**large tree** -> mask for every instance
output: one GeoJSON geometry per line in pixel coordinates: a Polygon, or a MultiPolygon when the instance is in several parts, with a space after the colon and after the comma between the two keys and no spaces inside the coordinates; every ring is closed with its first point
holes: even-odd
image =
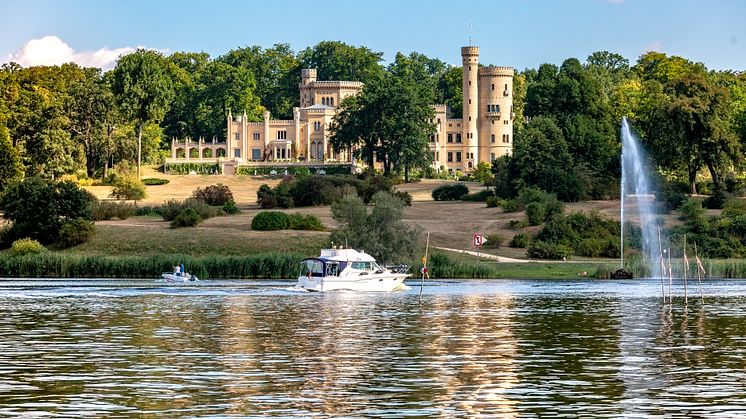
{"type": "Polygon", "coordinates": [[[379,63],[382,59],[383,53],[373,51],[366,47],[356,47],[337,41],[323,41],[314,46],[307,48],[299,53],[299,59],[303,68],[316,68],[318,80],[343,80],[368,82],[383,75],[383,68],[379,63]]]}
{"type": "Polygon", "coordinates": [[[17,151],[10,141],[8,131],[1,123],[0,125],[0,192],[2,192],[9,183],[16,179],[20,178],[23,174],[23,168],[17,151]]]}
{"type": "Polygon", "coordinates": [[[112,90],[119,105],[124,115],[135,123],[137,127],[137,177],[140,178],[142,147],[142,134],[143,126],[149,122],[160,122],[164,117],[169,107],[170,102],[174,95],[172,82],[169,76],[168,66],[160,52],[150,50],[138,49],[137,51],[120,58],[113,72],[112,90]]]}

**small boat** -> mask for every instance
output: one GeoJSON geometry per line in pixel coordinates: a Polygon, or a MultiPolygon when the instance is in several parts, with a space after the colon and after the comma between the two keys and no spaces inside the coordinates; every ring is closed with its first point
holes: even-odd
{"type": "Polygon", "coordinates": [[[634,275],[630,272],[624,269],[619,269],[612,273],[611,274],[611,279],[632,279],[634,275]]]}
{"type": "Polygon", "coordinates": [[[200,280],[197,277],[188,273],[167,272],[163,273],[161,278],[156,280],[156,282],[163,283],[180,283],[195,282],[200,280]]]}
{"type": "Polygon", "coordinates": [[[359,252],[353,249],[333,248],[331,249],[322,249],[320,256],[316,258],[307,258],[301,261],[299,278],[295,288],[299,290],[316,291],[348,290],[369,292],[374,291],[386,292],[399,290],[407,288],[403,281],[411,275],[401,269],[390,269],[379,265],[373,257],[363,252],[359,252]]]}

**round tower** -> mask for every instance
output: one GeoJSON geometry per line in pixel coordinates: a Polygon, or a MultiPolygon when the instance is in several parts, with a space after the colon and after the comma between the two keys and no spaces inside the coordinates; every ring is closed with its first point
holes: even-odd
{"type": "Polygon", "coordinates": [[[513,134],[512,96],[514,69],[510,67],[489,66],[481,68],[479,72],[479,161],[484,161],[489,163],[494,159],[504,155],[512,154],[513,134]]]}
{"type": "Polygon", "coordinates": [[[466,170],[471,170],[478,160],[479,156],[478,143],[479,145],[478,126],[478,108],[479,104],[478,91],[478,69],[479,47],[473,46],[466,46],[461,48],[463,79],[463,85],[462,89],[463,95],[463,136],[465,145],[464,150],[463,163],[466,170]]]}

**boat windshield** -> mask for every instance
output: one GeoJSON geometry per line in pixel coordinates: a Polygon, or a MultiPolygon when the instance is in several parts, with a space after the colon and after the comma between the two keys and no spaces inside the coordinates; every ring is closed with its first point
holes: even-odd
{"type": "Polygon", "coordinates": [[[307,259],[300,262],[300,272],[299,276],[305,276],[324,277],[324,265],[323,261],[315,259],[307,259]]]}
{"type": "Polygon", "coordinates": [[[362,270],[375,270],[379,269],[379,265],[375,262],[359,262],[355,261],[357,262],[350,262],[352,268],[362,270]]]}

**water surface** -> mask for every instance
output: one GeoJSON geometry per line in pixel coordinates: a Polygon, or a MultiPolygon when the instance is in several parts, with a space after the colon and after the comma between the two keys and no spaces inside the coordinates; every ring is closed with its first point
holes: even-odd
{"type": "Polygon", "coordinates": [[[706,305],[702,305],[695,285],[686,308],[679,289],[671,305],[662,303],[658,281],[429,281],[420,300],[416,281],[408,291],[388,294],[331,293],[323,294],[291,292],[287,282],[206,281],[190,286],[164,286],[143,281],[79,280],[0,280],[0,416],[212,416],[506,417],[746,417],[746,283],[710,280],[702,286],[706,305]]]}

